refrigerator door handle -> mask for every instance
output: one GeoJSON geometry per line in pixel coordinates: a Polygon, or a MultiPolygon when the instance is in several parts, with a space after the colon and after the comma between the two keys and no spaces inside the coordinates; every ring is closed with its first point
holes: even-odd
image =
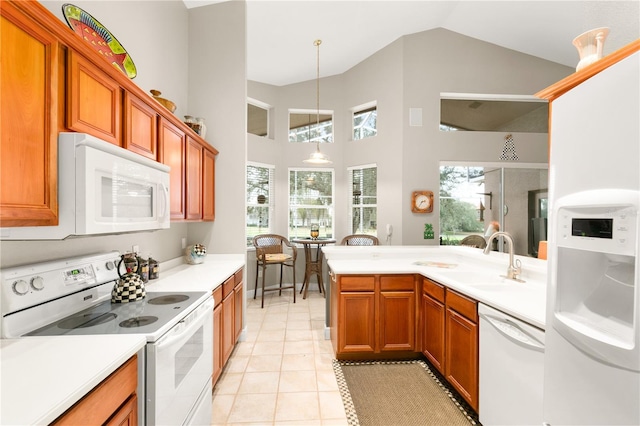
{"type": "Polygon", "coordinates": [[[544,344],[525,330],[524,330],[517,324],[507,318],[497,318],[490,315],[482,314],[481,312],[480,317],[486,320],[490,324],[499,332],[506,337],[515,342],[540,352],[544,352],[544,344]]]}

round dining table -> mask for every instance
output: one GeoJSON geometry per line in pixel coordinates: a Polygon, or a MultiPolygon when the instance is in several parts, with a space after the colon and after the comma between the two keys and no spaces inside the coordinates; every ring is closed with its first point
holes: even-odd
{"type": "Polygon", "coordinates": [[[322,267],[323,259],[322,246],[329,244],[334,244],[337,240],[326,238],[299,238],[290,240],[294,243],[303,245],[305,253],[305,258],[306,262],[305,269],[305,274],[301,290],[301,294],[304,290],[303,299],[306,299],[311,276],[316,274],[320,293],[321,293],[326,297],[322,274],[322,267]]]}

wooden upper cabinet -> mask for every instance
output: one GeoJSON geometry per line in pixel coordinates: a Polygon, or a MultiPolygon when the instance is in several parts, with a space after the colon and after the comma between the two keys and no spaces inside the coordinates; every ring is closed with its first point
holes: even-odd
{"type": "Polygon", "coordinates": [[[170,201],[171,219],[185,219],[185,150],[186,137],[184,132],[163,118],[160,118],[159,124],[158,139],[160,158],[160,162],[171,167],[170,176],[170,201]]]}
{"type": "Polygon", "coordinates": [[[58,104],[60,47],[55,37],[28,18],[10,2],[1,1],[0,42],[2,56],[0,67],[0,225],[4,227],[13,226],[41,226],[58,224],[57,182],[57,136],[58,104]]]}
{"type": "Polygon", "coordinates": [[[186,151],[186,220],[198,220],[202,219],[202,184],[203,148],[201,144],[190,136],[187,136],[186,151]]]}
{"type": "Polygon", "coordinates": [[[131,93],[125,92],[124,97],[124,125],[125,131],[123,143],[123,147],[153,160],[158,160],[157,143],[157,112],[147,104],[131,93]]]}
{"type": "Polygon", "coordinates": [[[67,88],[68,92],[67,117],[67,127],[73,131],[91,134],[99,138],[120,146],[122,113],[122,91],[118,83],[81,55],[69,49],[68,54],[68,71],[67,88]]]}
{"type": "Polygon", "coordinates": [[[205,147],[203,156],[202,193],[203,198],[202,207],[202,219],[205,221],[214,221],[215,217],[215,164],[216,154],[212,151],[206,148],[205,147]]]}

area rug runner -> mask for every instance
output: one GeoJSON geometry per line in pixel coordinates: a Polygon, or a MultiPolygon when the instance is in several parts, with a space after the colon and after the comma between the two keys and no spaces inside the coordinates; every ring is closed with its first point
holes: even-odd
{"type": "Polygon", "coordinates": [[[404,361],[345,361],[333,360],[333,366],[344,404],[349,426],[427,426],[431,425],[438,426],[446,425],[457,426],[479,425],[476,415],[460,397],[452,392],[429,367],[426,362],[420,360],[404,361]]]}

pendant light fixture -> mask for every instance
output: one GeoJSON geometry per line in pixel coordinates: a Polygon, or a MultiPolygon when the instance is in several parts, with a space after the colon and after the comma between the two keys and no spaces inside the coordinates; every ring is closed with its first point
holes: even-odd
{"type": "MultiPolygon", "coordinates": [[[[317,68],[316,91],[316,129],[319,130],[320,102],[319,100],[320,96],[320,70],[319,66],[320,58],[320,44],[323,42],[319,39],[314,41],[314,44],[317,48],[317,68]]],[[[311,154],[309,158],[303,161],[308,164],[331,164],[332,162],[327,155],[321,153],[320,148],[320,144],[319,139],[316,143],[316,151],[311,154]]]]}

